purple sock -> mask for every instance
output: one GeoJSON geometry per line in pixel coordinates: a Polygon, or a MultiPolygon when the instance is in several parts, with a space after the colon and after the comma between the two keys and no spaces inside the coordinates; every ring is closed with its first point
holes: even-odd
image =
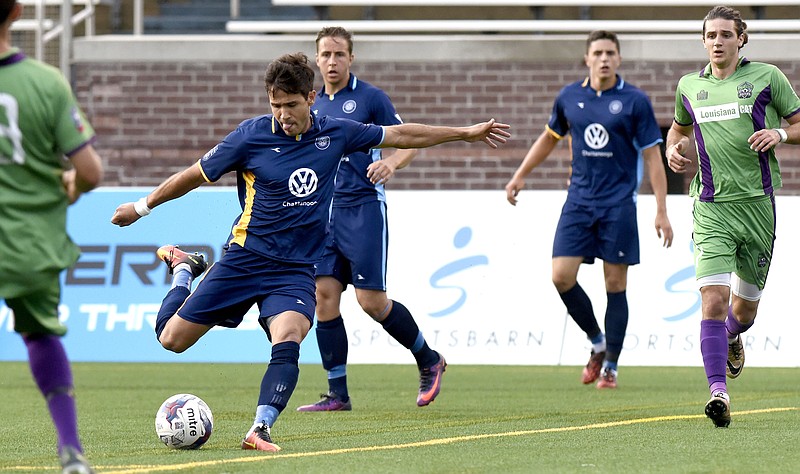
{"type": "Polygon", "coordinates": [[[704,366],[709,385],[710,390],[713,394],[716,390],[721,390],[727,393],[726,378],[726,365],[728,350],[728,344],[724,321],[710,320],[701,320],[700,343],[704,366]]]}
{"type": "Polygon", "coordinates": [[[725,322],[728,338],[732,338],[738,335],[747,331],[753,324],[753,322],[745,325],[740,323],[733,315],[732,307],[729,306],[728,315],[725,322]]]}
{"type": "Polygon", "coordinates": [[[29,364],[34,380],[45,398],[56,429],[58,440],[58,451],[60,452],[63,446],[71,446],[82,452],[82,448],[78,437],[77,418],[75,402],[72,394],[73,382],[69,361],[59,337],[48,335],[41,337],[23,337],[29,356],[29,364]]]}

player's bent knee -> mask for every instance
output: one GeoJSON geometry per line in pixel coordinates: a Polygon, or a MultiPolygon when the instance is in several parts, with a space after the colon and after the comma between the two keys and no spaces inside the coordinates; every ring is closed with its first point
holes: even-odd
{"type": "Polygon", "coordinates": [[[379,322],[384,319],[391,309],[392,303],[388,298],[385,292],[370,290],[362,290],[357,293],[357,300],[363,311],[369,315],[373,319],[379,322]]]}
{"type": "Polygon", "coordinates": [[[361,306],[362,310],[370,316],[374,320],[379,322],[385,318],[387,313],[386,309],[387,305],[368,305],[366,304],[361,306]]]}
{"type": "Polygon", "coordinates": [[[181,344],[177,341],[162,334],[159,340],[163,348],[169,351],[176,353],[181,353],[188,349],[188,346],[181,344]]]}
{"type": "Polygon", "coordinates": [[[577,284],[577,280],[567,279],[558,279],[554,277],[552,281],[558,293],[564,293],[572,289],[577,284]]]}
{"type": "Polygon", "coordinates": [[[295,342],[299,343],[303,341],[311,327],[310,321],[303,315],[294,311],[287,311],[278,315],[271,317],[268,321],[269,330],[272,337],[272,344],[283,342],[295,342]]]}
{"type": "Polygon", "coordinates": [[[164,330],[159,338],[159,342],[161,343],[162,347],[169,351],[176,353],[181,353],[185,351],[195,343],[196,339],[187,338],[185,334],[181,334],[180,331],[174,331],[164,330]]]}

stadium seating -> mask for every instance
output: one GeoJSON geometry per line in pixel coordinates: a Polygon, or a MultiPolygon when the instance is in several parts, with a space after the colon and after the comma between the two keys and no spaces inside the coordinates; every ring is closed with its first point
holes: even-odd
{"type": "MultiPolygon", "coordinates": [[[[708,2],[697,0],[671,0],[653,5],[653,1],[641,0],[271,0],[272,5],[279,7],[314,7],[317,12],[317,21],[295,21],[255,20],[247,18],[232,19],[226,23],[226,31],[236,33],[307,33],[317,31],[323,25],[332,21],[358,33],[584,33],[600,28],[626,33],[691,33],[697,30],[697,20],[664,19],[656,14],[655,18],[631,20],[627,19],[612,20],[592,18],[590,9],[612,7],[620,11],[634,7],[655,7],[656,11],[663,8],[665,12],[680,6],[708,6],[708,2]],[[452,18],[445,19],[417,18],[412,20],[395,18],[390,13],[382,19],[376,19],[376,7],[393,7],[407,11],[424,7],[452,7],[463,10],[467,7],[473,7],[498,9],[504,7],[528,7],[531,13],[529,18],[504,19],[452,18]],[[579,17],[553,19],[542,17],[543,7],[579,7],[579,17]],[[330,19],[330,7],[356,7],[363,7],[364,14],[361,19],[340,18],[330,19]]],[[[752,6],[753,2],[745,0],[730,0],[727,5],[752,8],[754,19],[748,22],[750,31],[773,32],[800,32],[800,15],[790,13],[800,11],[800,0],[757,0],[758,6],[752,6]],[[764,7],[789,7],[789,15],[770,19],[764,19],[764,7]]]]}
{"type": "MultiPolygon", "coordinates": [[[[144,28],[145,33],[164,34],[224,34],[226,29],[226,22],[233,18],[231,2],[220,0],[190,0],[179,2],[159,2],[158,15],[151,15],[144,18],[144,28]]],[[[269,0],[235,0],[235,9],[239,18],[258,21],[259,20],[284,21],[312,20],[316,18],[315,10],[310,6],[295,6],[285,7],[273,6],[269,0]]]]}
{"type": "MultiPolygon", "coordinates": [[[[144,30],[149,33],[307,33],[319,30],[320,23],[314,21],[333,21],[359,33],[577,33],[584,33],[600,27],[626,33],[682,33],[696,31],[696,14],[681,19],[673,18],[677,7],[707,7],[711,4],[703,0],[671,0],[656,3],[646,0],[228,0],[160,0],[158,16],[146,16],[144,30]],[[409,18],[414,12],[438,7],[440,11],[460,13],[444,19],[428,16],[409,18]],[[630,21],[627,15],[634,10],[651,10],[651,16],[630,21]],[[611,20],[599,13],[611,9],[619,13],[618,20],[611,20]],[[556,17],[550,12],[561,11],[556,17]],[[564,14],[565,7],[572,9],[564,14]]],[[[757,22],[751,25],[751,31],[778,32],[800,32],[796,11],[800,11],[800,0],[756,0],[757,7],[749,0],[730,0],[727,5],[751,9],[747,16],[757,22]],[[765,17],[769,7],[770,18],[765,17]]]]}

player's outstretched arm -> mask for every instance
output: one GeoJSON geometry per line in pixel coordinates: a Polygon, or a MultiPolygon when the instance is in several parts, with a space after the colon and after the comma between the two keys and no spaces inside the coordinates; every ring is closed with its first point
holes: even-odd
{"type": "Polygon", "coordinates": [[[560,139],[545,129],[531,147],[520,165],[510,180],[505,187],[508,202],[516,206],[518,193],[524,188],[526,176],[547,158],[555,147],[560,139]]]}
{"type": "Polygon", "coordinates": [[[152,209],[159,205],[182,196],[206,182],[199,165],[195,164],[184,170],[173,175],[165,180],[146,197],[141,199],[137,203],[131,202],[121,204],[116,210],[111,220],[112,223],[121,227],[127,226],[135,222],[141,217],[148,215],[152,209]]]}
{"type": "Polygon", "coordinates": [[[501,144],[505,143],[511,135],[507,130],[511,126],[491,120],[465,127],[434,126],[414,123],[396,125],[384,127],[384,142],[378,147],[383,148],[391,147],[404,149],[409,148],[425,148],[448,142],[459,141],[473,142],[482,141],[492,148],[496,148],[501,144]]]}

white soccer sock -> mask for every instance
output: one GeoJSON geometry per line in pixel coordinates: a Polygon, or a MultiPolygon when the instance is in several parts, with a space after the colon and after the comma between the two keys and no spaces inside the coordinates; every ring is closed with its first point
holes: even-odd
{"type": "Polygon", "coordinates": [[[191,284],[193,280],[193,276],[191,270],[191,268],[188,263],[181,263],[176,266],[173,270],[173,276],[171,289],[179,286],[191,289],[191,284]]]}

